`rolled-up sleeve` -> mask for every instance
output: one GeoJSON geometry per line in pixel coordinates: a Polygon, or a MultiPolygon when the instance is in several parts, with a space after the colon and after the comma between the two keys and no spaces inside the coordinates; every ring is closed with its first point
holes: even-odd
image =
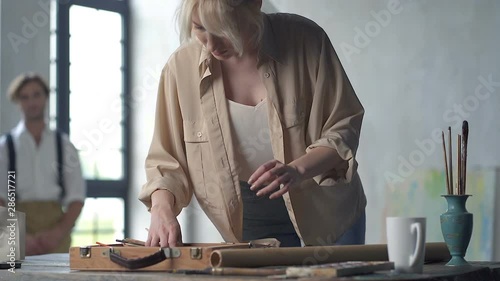
{"type": "Polygon", "coordinates": [[[161,189],[167,190],[172,193],[175,199],[174,209],[177,216],[183,207],[187,206],[192,196],[192,188],[185,173],[186,161],[185,149],[183,139],[183,133],[182,120],[178,97],[177,84],[174,74],[167,65],[162,72],[158,92],[155,119],[155,125],[153,137],[149,151],[145,162],[145,166],[147,182],[143,186],[138,197],[150,210],[151,206],[151,194],[155,191],[161,189]]]}
{"type": "Polygon", "coordinates": [[[343,162],[335,168],[313,178],[320,186],[327,186],[342,182],[346,183],[350,182],[357,169],[357,163],[355,157],[359,142],[360,133],[364,110],[356,94],[326,33],[324,33],[322,39],[321,50],[318,63],[317,77],[309,122],[309,133],[318,137],[307,147],[306,152],[308,152],[316,147],[328,147],[337,151],[343,162]]]}

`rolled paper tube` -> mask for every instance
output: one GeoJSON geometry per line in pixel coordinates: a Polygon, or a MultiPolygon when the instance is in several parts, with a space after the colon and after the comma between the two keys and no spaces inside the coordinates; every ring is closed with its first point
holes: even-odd
{"type": "MultiPolygon", "coordinates": [[[[350,261],[388,261],[388,253],[386,244],[371,244],[369,245],[329,246],[321,246],[297,247],[242,249],[235,249],[217,250],[212,253],[210,257],[210,263],[213,268],[225,267],[251,267],[274,266],[301,265],[309,265],[350,261]]],[[[449,251],[445,243],[440,242],[434,243],[426,243],[425,254],[425,262],[431,262],[448,261],[451,257],[449,251]]]]}

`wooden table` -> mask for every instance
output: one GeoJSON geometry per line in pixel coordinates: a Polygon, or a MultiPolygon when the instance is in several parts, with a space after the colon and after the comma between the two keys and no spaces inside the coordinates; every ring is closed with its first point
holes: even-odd
{"type": "MultiPolygon", "coordinates": [[[[424,270],[423,274],[397,274],[389,272],[385,272],[348,278],[327,279],[330,280],[368,280],[372,281],[377,280],[383,281],[390,280],[418,280],[441,281],[500,281],[500,262],[471,262],[472,266],[456,267],[445,266],[444,263],[438,264],[428,264],[424,265],[424,270]]],[[[326,280],[316,278],[315,281],[326,280]]]]}
{"type": "MultiPolygon", "coordinates": [[[[15,269],[15,273],[12,273],[7,270],[0,270],[0,281],[16,281],[21,280],[50,281],[54,280],[83,281],[105,280],[136,281],[173,280],[171,281],[206,280],[229,280],[244,281],[262,280],[262,277],[231,276],[187,275],[179,274],[171,274],[159,272],[103,272],[69,271],[69,258],[68,254],[50,254],[44,255],[27,257],[21,268],[15,269]]],[[[447,280],[460,281],[472,281],[476,280],[481,281],[500,281],[500,262],[474,262],[473,266],[461,267],[448,267],[441,264],[434,264],[424,265],[424,274],[413,274],[397,275],[390,272],[385,272],[348,278],[333,279],[336,280],[435,280],[443,281],[447,280]]],[[[304,278],[299,281],[312,280],[328,280],[326,279],[310,279],[304,278]]]]}

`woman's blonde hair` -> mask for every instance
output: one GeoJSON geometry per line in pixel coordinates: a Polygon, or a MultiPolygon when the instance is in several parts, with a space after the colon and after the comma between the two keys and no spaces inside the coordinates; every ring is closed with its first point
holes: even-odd
{"type": "Polygon", "coordinates": [[[263,33],[263,19],[260,7],[255,4],[256,0],[183,0],[178,12],[178,16],[181,44],[190,40],[192,36],[192,13],[198,11],[201,23],[206,31],[219,37],[227,38],[232,44],[237,53],[241,56],[243,53],[244,45],[248,43],[253,47],[258,47],[263,33]],[[251,37],[246,39],[250,40],[245,43],[242,37],[242,30],[245,30],[251,37]]]}
{"type": "Polygon", "coordinates": [[[44,93],[48,98],[49,94],[49,88],[46,82],[39,74],[31,72],[23,73],[17,76],[10,84],[7,91],[7,96],[10,101],[14,102],[18,101],[20,92],[23,87],[27,84],[31,82],[35,82],[39,84],[43,89],[44,93]]]}

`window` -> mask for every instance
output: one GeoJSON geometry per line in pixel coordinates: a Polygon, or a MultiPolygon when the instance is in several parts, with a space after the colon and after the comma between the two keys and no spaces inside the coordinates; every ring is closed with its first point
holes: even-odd
{"type": "Polygon", "coordinates": [[[121,198],[87,198],[85,202],[85,206],[79,218],[72,235],[72,246],[81,246],[93,244],[97,242],[108,243],[114,242],[118,238],[123,238],[124,234],[123,232],[124,220],[123,212],[124,206],[124,200],[121,198]]]}
{"type": "Polygon", "coordinates": [[[70,9],[70,64],[69,68],[70,108],[69,122],[72,142],[79,145],[80,156],[84,175],[87,179],[102,180],[122,180],[124,175],[123,162],[123,90],[121,31],[121,16],[117,13],[73,5],[70,9]]]}
{"type": "Polygon", "coordinates": [[[68,0],[66,1],[52,1],[53,13],[51,47],[51,93],[50,124],[59,130],[68,133],[72,142],[78,150],[84,176],[87,183],[87,199],[73,235],[73,245],[92,244],[97,239],[104,243],[109,242],[127,234],[127,206],[129,179],[129,110],[127,106],[129,97],[128,90],[129,73],[128,62],[128,19],[129,11],[128,0],[68,0]],[[114,239],[109,241],[103,241],[103,237],[114,239]]]}

